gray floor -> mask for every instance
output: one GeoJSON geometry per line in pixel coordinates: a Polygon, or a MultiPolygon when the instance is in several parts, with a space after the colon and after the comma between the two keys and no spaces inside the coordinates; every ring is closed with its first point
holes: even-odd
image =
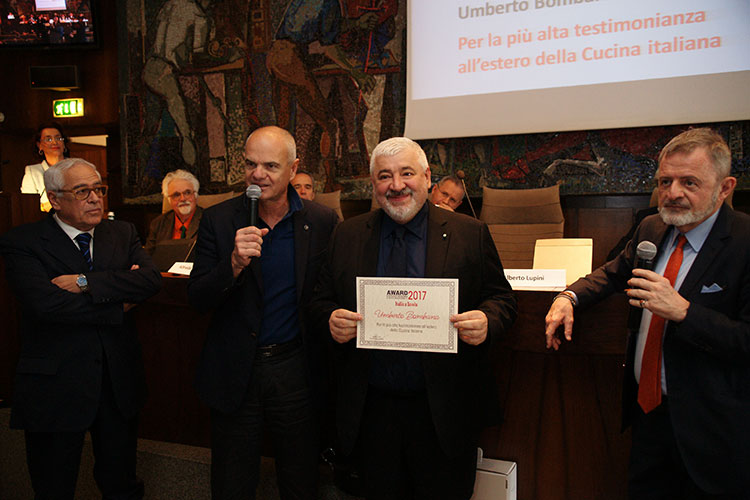
{"type": "MultiPolygon", "coordinates": [[[[147,499],[160,500],[210,500],[209,478],[210,449],[145,440],[138,440],[138,475],[145,483],[147,499]]],[[[0,409],[0,500],[27,500],[33,496],[26,468],[23,432],[8,428],[10,409],[0,409]]],[[[82,459],[76,494],[78,500],[97,500],[101,497],[95,485],[92,474],[93,458],[88,438],[82,454],[82,459]]],[[[261,481],[257,497],[262,500],[279,499],[275,478],[273,459],[264,458],[262,462],[261,481]]],[[[358,498],[346,494],[334,486],[331,471],[325,466],[321,466],[321,479],[319,499],[324,500],[354,500],[358,498]]]]}

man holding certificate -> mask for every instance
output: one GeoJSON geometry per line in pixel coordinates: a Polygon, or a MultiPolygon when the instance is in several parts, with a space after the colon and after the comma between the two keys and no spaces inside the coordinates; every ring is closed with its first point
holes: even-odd
{"type": "Polygon", "coordinates": [[[392,498],[469,499],[473,493],[478,435],[492,394],[487,389],[490,380],[487,357],[490,343],[508,329],[516,317],[516,302],[485,223],[426,204],[430,182],[430,169],[421,146],[407,138],[394,138],[381,142],[372,152],[370,168],[374,194],[382,209],[344,221],[335,231],[310,310],[315,325],[331,330],[338,389],[336,415],[341,451],[348,455],[356,449],[362,457],[367,499],[392,498]]]}

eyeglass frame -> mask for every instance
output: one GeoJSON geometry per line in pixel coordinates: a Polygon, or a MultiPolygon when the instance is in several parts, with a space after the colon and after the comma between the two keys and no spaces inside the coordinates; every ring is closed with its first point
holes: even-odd
{"type": "Polygon", "coordinates": [[[97,196],[101,198],[106,197],[108,189],[108,185],[101,185],[93,187],[83,187],[75,189],[62,190],[55,190],[54,193],[69,193],[73,194],[73,198],[78,201],[83,201],[87,200],[90,196],[92,192],[96,192],[97,196]],[[82,193],[82,191],[86,193],[85,197],[81,198],[78,193],[82,193]]]}
{"type": "Polygon", "coordinates": [[[50,144],[54,142],[65,143],[67,138],[59,136],[61,137],[44,137],[40,139],[40,142],[44,142],[45,143],[50,144]]]}
{"type": "Polygon", "coordinates": [[[176,201],[180,199],[180,198],[184,196],[186,198],[191,196],[196,193],[196,191],[192,189],[188,189],[186,190],[181,192],[177,192],[167,195],[167,198],[176,201]]]}

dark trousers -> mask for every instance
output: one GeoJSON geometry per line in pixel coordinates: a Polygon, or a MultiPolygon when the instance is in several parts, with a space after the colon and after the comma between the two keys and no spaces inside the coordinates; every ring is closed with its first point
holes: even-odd
{"type": "Polygon", "coordinates": [[[702,491],[690,477],[678,449],[670,419],[668,399],[646,415],[638,406],[635,410],[632,434],[632,444],[628,478],[628,491],[630,500],[706,500],[710,499],[739,500],[746,497],[711,495],[702,491]]]}
{"type": "Polygon", "coordinates": [[[273,442],[278,483],[281,499],[315,499],[317,495],[319,424],[313,404],[305,351],[299,346],[291,350],[278,355],[268,356],[261,354],[255,358],[248,390],[242,406],[235,414],[225,414],[212,410],[212,447],[211,486],[213,500],[242,499],[254,499],[259,481],[260,461],[263,430],[269,433],[273,442]]]}
{"type": "MultiPolygon", "coordinates": [[[[125,419],[116,407],[110,379],[105,365],[99,407],[94,421],[89,429],[95,461],[94,478],[105,500],[142,499],[144,494],[143,484],[136,476],[137,422],[137,418],[125,419]]],[[[27,463],[36,500],[61,499],[74,499],[85,432],[39,432],[25,431],[27,463]]]]}
{"type": "MultiPolygon", "coordinates": [[[[469,499],[473,492],[476,467],[477,443],[467,443],[465,451],[455,457],[448,457],[441,448],[434,427],[426,393],[407,396],[392,395],[370,387],[368,393],[363,419],[360,440],[364,469],[366,496],[367,500],[398,500],[405,499],[454,500],[469,499]]],[[[456,422],[456,425],[471,425],[470,422],[456,422]]]]}

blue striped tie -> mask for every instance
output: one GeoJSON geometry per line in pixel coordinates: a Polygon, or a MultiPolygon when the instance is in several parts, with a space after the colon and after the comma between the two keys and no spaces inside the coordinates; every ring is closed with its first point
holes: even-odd
{"type": "Polygon", "coordinates": [[[92,236],[88,233],[79,233],[75,238],[81,252],[88,265],[89,270],[93,270],[93,265],[90,252],[90,244],[92,236]]]}

